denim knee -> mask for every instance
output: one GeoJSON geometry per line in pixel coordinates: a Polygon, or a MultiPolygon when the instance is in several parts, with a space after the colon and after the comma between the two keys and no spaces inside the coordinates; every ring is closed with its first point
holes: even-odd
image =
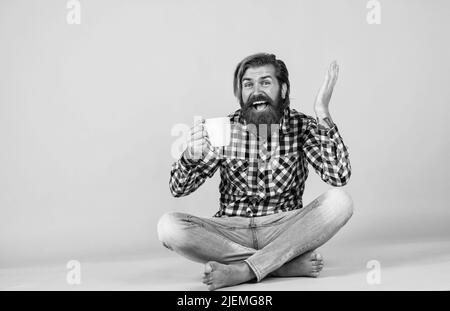
{"type": "Polygon", "coordinates": [[[172,246],[174,243],[178,244],[182,244],[186,237],[186,231],[184,230],[184,226],[185,220],[187,215],[182,213],[174,212],[169,212],[162,215],[158,222],[157,227],[158,238],[161,243],[167,248],[173,250],[172,246]]]}
{"type": "Polygon", "coordinates": [[[352,217],[353,213],[353,201],[349,193],[341,188],[333,188],[324,193],[323,205],[328,207],[333,210],[333,213],[345,222],[346,222],[352,217]]]}

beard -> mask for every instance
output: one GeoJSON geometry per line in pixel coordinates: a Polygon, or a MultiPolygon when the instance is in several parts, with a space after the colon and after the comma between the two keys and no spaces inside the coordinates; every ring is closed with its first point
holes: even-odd
{"type": "Polygon", "coordinates": [[[264,94],[261,94],[249,97],[246,103],[241,100],[240,102],[242,114],[247,123],[255,125],[259,134],[259,129],[263,129],[267,125],[267,133],[270,133],[270,129],[272,125],[278,125],[282,117],[285,106],[285,104],[281,96],[281,90],[280,90],[275,100],[264,94]],[[265,109],[261,110],[256,109],[254,104],[259,102],[263,102],[267,105],[265,109]]]}

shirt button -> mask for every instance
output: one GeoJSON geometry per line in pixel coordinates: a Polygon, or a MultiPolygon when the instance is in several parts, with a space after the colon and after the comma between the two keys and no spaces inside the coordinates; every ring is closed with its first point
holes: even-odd
{"type": "Polygon", "coordinates": [[[259,191],[264,192],[265,188],[263,186],[259,186],[259,191]]]}

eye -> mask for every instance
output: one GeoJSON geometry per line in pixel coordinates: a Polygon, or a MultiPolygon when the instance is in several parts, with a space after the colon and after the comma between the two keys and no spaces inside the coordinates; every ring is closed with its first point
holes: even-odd
{"type": "Polygon", "coordinates": [[[264,86],[268,86],[272,83],[268,80],[266,80],[262,82],[262,85],[264,86]]]}
{"type": "Polygon", "coordinates": [[[244,88],[249,88],[253,86],[253,84],[249,82],[245,83],[243,85],[244,88]]]}

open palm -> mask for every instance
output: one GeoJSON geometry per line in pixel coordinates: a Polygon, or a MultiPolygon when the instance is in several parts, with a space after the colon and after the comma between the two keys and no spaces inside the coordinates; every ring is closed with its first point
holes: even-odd
{"type": "Polygon", "coordinates": [[[328,111],[329,104],[333,90],[338,78],[339,71],[339,67],[336,61],[333,61],[330,65],[326,73],[324,81],[316,97],[314,109],[316,110],[323,111],[328,111]]]}

